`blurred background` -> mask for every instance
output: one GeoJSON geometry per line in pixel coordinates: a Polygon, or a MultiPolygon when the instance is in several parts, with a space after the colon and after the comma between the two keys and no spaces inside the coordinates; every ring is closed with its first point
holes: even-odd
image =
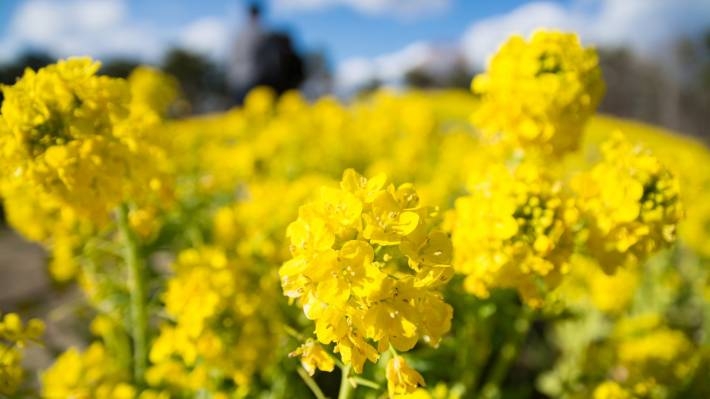
{"type": "MultiPolygon", "coordinates": [[[[331,94],[345,100],[380,87],[432,89],[454,87],[467,90],[473,75],[485,68],[487,59],[511,33],[530,34],[537,26],[577,31],[585,44],[597,47],[608,90],[600,111],[661,126],[710,142],[710,0],[567,0],[563,1],[477,0],[145,0],[0,0],[0,83],[11,84],[29,67],[36,69],[66,56],[87,55],[103,61],[102,73],[125,78],[137,64],[150,64],[177,77],[185,98],[178,114],[184,116],[225,110],[239,104],[248,89],[262,83],[281,91],[299,88],[309,100],[331,94]]],[[[0,205],[0,311],[31,309],[30,315],[50,315],[48,347],[63,348],[82,340],[65,327],[74,320],[61,314],[72,306],[56,306],[80,302],[82,297],[74,287],[53,287],[46,272],[46,254],[38,246],[28,243],[3,225],[0,205]]],[[[29,359],[33,364],[47,366],[49,354],[42,352],[29,359]]]]}
{"type": "MultiPolygon", "coordinates": [[[[34,69],[71,55],[88,55],[103,61],[103,74],[126,77],[137,64],[149,64],[167,71],[180,81],[185,100],[179,114],[188,115],[224,110],[239,104],[247,90],[257,84],[267,84],[280,91],[298,87],[309,99],[332,94],[344,99],[384,86],[402,89],[410,87],[429,89],[456,87],[467,89],[473,74],[484,69],[488,57],[510,33],[528,34],[538,26],[577,31],[585,44],[597,46],[608,89],[600,111],[669,128],[710,141],[710,0],[573,0],[549,2],[510,0],[486,1],[448,0],[275,0],[265,1],[223,0],[0,0],[0,83],[12,84],[27,66],[34,69]]],[[[52,295],[67,301],[77,300],[76,293],[46,289],[51,285],[44,270],[45,254],[7,229],[0,229],[0,309],[12,310],[20,306],[52,303],[52,295]]]]}
{"type": "Polygon", "coordinates": [[[706,0],[595,0],[537,1],[503,0],[493,1],[441,0],[204,0],[200,1],[152,0],[0,0],[0,83],[12,83],[26,67],[36,68],[60,58],[75,55],[89,55],[102,61],[104,74],[125,77],[136,64],[150,64],[168,71],[179,79],[186,99],[185,114],[222,110],[238,104],[247,89],[256,84],[268,84],[280,91],[298,86],[309,99],[332,93],[343,99],[381,86],[434,88],[443,87],[468,87],[471,77],[485,67],[487,58],[510,33],[529,34],[536,26],[577,31],[586,44],[598,47],[608,92],[600,111],[651,123],[700,137],[707,142],[710,105],[710,2],[706,0]]]}

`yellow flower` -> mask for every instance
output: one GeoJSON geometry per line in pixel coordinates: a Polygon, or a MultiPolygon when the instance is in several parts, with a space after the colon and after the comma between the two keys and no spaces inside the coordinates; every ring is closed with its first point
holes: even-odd
{"type": "Polygon", "coordinates": [[[488,165],[479,175],[474,174],[469,184],[469,195],[458,198],[450,221],[455,252],[454,265],[456,271],[465,275],[464,285],[467,291],[479,297],[488,297],[490,289],[498,287],[515,288],[529,305],[540,305],[546,292],[558,285],[562,277],[568,270],[570,257],[574,251],[575,227],[578,216],[574,202],[562,188],[561,183],[555,180],[539,165],[530,161],[525,161],[512,168],[499,164],[488,165]]]}
{"type": "Polygon", "coordinates": [[[0,342],[0,394],[7,395],[13,395],[19,388],[23,381],[24,375],[24,371],[21,364],[22,359],[22,355],[19,348],[12,346],[8,346],[0,342]]]}
{"type": "Polygon", "coordinates": [[[82,353],[73,347],[63,353],[55,360],[54,364],[41,375],[42,387],[41,397],[48,399],[61,398],[94,399],[132,399],[135,395],[135,388],[129,384],[129,371],[116,361],[101,343],[94,342],[82,353]]]}
{"type": "Polygon", "coordinates": [[[130,211],[128,217],[131,228],[143,239],[147,239],[154,235],[158,230],[160,226],[160,221],[155,208],[151,207],[149,208],[135,209],[130,211]]]}
{"type": "Polygon", "coordinates": [[[613,381],[606,381],[596,387],[593,394],[593,399],[634,399],[634,395],[622,387],[617,383],[613,381]]]}
{"type": "Polygon", "coordinates": [[[673,329],[666,326],[662,317],[656,313],[647,313],[619,319],[607,340],[600,341],[588,349],[585,357],[589,367],[599,371],[599,375],[611,375],[619,386],[604,384],[596,389],[600,392],[610,395],[622,388],[634,397],[650,397],[669,388],[678,386],[696,372],[702,355],[696,343],[692,342],[682,331],[673,329]]]}
{"type": "Polygon", "coordinates": [[[386,372],[387,384],[389,396],[393,399],[397,395],[413,393],[419,386],[426,386],[425,382],[422,376],[415,370],[409,366],[404,358],[400,356],[395,356],[387,362],[386,372]]]}
{"type": "Polygon", "coordinates": [[[630,268],[618,270],[616,274],[611,276],[604,273],[597,267],[591,270],[588,269],[589,291],[593,304],[599,309],[606,312],[619,314],[624,311],[631,302],[636,291],[638,283],[640,271],[630,268]]]}
{"type": "Polygon", "coordinates": [[[632,303],[637,291],[643,270],[641,266],[618,269],[614,275],[607,275],[594,259],[578,253],[572,256],[569,275],[560,286],[556,293],[556,297],[564,303],[585,305],[590,302],[597,310],[613,315],[619,315],[627,311],[632,303]]]}
{"type": "Polygon", "coordinates": [[[44,332],[45,327],[43,322],[37,319],[30,319],[24,326],[18,313],[5,313],[0,324],[0,339],[13,342],[16,346],[23,347],[27,341],[37,341],[44,332]]]}
{"type": "Polygon", "coordinates": [[[202,390],[217,393],[222,392],[225,385],[236,385],[238,390],[248,390],[253,377],[270,366],[280,335],[273,332],[279,331],[280,319],[276,307],[277,281],[254,265],[235,256],[234,252],[214,246],[205,246],[199,248],[182,250],[172,266],[175,274],[167,281],[167,289],[164,295],[165,311],[172,318],[161,325],[160,331],[151,348],[149,356],[152,363],[146,377],[152,385],[160,386],[175,392],[188,392],[195,394],[202,390]]]}
{"type": "Polygon", "coordinates": [[[106,220],[110,211],[123,201],[132,200],[151,194],[149,180],[158,174],[162,151],[146,140],[143,133],[147,126],[152,126],[159,117],[151,118],[145,116],[155,114],[152,110],[133,111],[130,106],[130,89],[124,80],[95,75],[101,65],[87,58],[71,58],[46,67],[36,72],[29,70],[12,86],[2,86],[4,98],[0,118],[0,175],[5,181],[4,195],[19,190],[27,191],[47,202],[49,207],[69,208],[78,214],[99,221],[106,220]]]}
{"type": "Polygon", "coordinates": [[[491,60],[485,73],[474,78],[471,85],[472,91],[481,97],[481,103],[472,116],[473,123],[487,135],[493,137],[499,135],[503,142],[531,149],[537,149],[548,154],[561,154],[577,148],[585,122],[594,112],[604,92],[604,86],[596,52],[590,48],[583,48],[576,34],[551,31],[537,30],[528,41],[521,36],[513,35],[501,47],[491,60]]]}
{"type": "Polygon", "coordinates": [[[321,345],[309,338],[307,341],[294,351],[289,354],[289,357],[300,356],[302,365],[309,375],[314,375],[316,369],[329,372],[333,371],[335,364],[334,359],[323,349],[321,345]]]}
{"type": "Polygon", "coordinates": [[[131,106],[135,108],[144,107],[160,116],[165,115],[171,105],[176,99],[178,92],[178,84],[176,79],[156,69],[144,66],[139,66],[133,70],[127,80],[131,93],[131,106]]]}
{"type": "Polygon", "coordinates": [[[589,171],[576,177],[572,184],[580,199],[580,206],[589,226],[588,247],[591,255],[597,259],[601,267],[608,273],[613,273],[616,268],[625,264],[644,261],[651,254],[674,243],[677,225],[683,216],[682,204],[679,198],[679,184],[677,178],[652,154],[646,148],[630,143],[622,134],[618,133],[602,145],[603,158],[589,171]]]}
{"type": "Polygon", "coordinates": [[[19,315],[15,313],[5,313],[0,321],[0,394],[10,396],[14,395],[23,383],[25,373],[22,364],[25,346],[30,341],[39,342],[41,336],[44,332],[45,327],[43,322],[37,319],[30,319],[27,323],[23,323],[19,315]]]}
{"type": "Polygon", "coordinates": [[[435,210],[420,206],[418,196],[412,185],[386,186],[386,177],[382,174],[369,180],[350,169],[345,171],[339,189],[323,187],[316,200],[301,207],[298,219],[289,225],[286,235],[290,238],[292,258],[283,263],[279,271],[284,295],[297,300],[307,318],[314,320],[316,337],[321,344],[335,343],[335,349],[345,364],[352,364],[354,370],[360,373],[366,360],[374,361],[391,345],[399,351],[408,351],[420,338],[436,346],[443,335],[449,330],[452,310],[436,289],[451,278],[451,244],[447,236],[433,228],[435,210]]]}

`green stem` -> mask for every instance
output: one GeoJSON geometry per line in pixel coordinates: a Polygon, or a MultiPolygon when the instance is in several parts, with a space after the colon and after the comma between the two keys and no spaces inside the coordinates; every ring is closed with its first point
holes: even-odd
{"type": "Polygon", "coordinates": [[[481,398],[485,399],[500,398],[501,386],[510,369],[517,357],[523,343],[528,334],[535,312],[526,305],[522,305],[523,307],[515,322],[512,334],[507,341],[502,347],[494,365],[486,381],[481,390],[481,398]]]}
{"type": "Polygon", "coordinates": [[[491,354],[490,345],[490,329],[491,321],[478,315],[473,315],[469,314],[466,318],[466,322],[464,327],[462,335],[467,338],[460,349],[457,352],[457,363],[463,372],[461,380],[467,393],[472,396],[475,391],[485,364],[488,360],[491,354]],[[482,340],[487,340],[484,345],[482,340]]]}
{"type": "Polygon", "coordinates": [[[353,388],[349,380],[349,376],[351,368],[351,365],[346,365],[341,369],[342,373],[340,388],[339,392],[338,399],[350,399],[354,391],[351,389],[353,388]]]}
{"type": "Polygon", "coordinates": [[[380,390],[382,387],[378,384],[370,380],[360,377],[354,376],[349,379],[359,386],[363,386],[376,390],[380,390]]]}
{"type": "Polygon", "coordinates": [[[145,274],[145,264],[140,252],[138,241],[128,222],[128,207],[124,204],[118,208],[118,227],[124,242],[124,258],[127,268],[127,285],[130,296],[130,317],[131,323],[128,329],[133,341],[133,371],[134,383],[140,386],[144,384],[144,378],[147,365],[147,324],[145,274]]]}
{"type": "Polygon", "coordinates": [[[309,388],[314,395],[315,395],[316,399],[327,399],[315,381],[310,377],[306,371],[301,368],[298,368],[297,371],[299,375],[309,388]]]}

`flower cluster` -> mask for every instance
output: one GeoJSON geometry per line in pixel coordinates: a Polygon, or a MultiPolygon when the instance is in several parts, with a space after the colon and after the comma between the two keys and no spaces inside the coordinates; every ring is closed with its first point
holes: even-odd
{"type": "Polygon", "coordinates": [[[386,177],[382,175],[367,179],[350,169],[345,171],[339,188],[323,187],[315,201],[301,207],[298,219],[287,228],[293,256],[279,270],[285,295],[297,300],[308,318],[315,321],[315,335],[321,344],[333,343],[343,362],[352,365],[356,372],[362,372],[365,360],[376,361],[381,353],[391,346],[398,351],[409,351],[421,337],[434,346],[449,329],[452,311],[437,289],[451,278],[451,244],[446,234],[431,228],[435,210],[420,206],[417,194],[412,184],[386,185],[386,177]]]}
{"type": "Polygon", "coordinates": [[[464,284],[468,291],[480,297],[488,297],[490,288],[500,287],[515,288],[530,305],[539,305],[545,293],[559,283],[561,276],[567,272],[569,259],[574,250],[574,228],[579,216],[573,200],[562,190],[561,183],[553,179],[537,164],[526,160],[511,169],[501,164],[490,165],[483,173],[473,175],[469,184],[469,195],[457,198],[451,223],[455,270],[466,276],[464,284]]]}
{"type": "Polygon", "coordinates": [[[278,327],[275,304],[259,291],[250,289],[256,286],[267,292],[276,291],[268,287],[274,282],[270,275],[260,276],[249,271],[247,265],[229,257],[229,253],[217,247],[204,247],[197,249],[187,249],[180,253],[173,267],[175,274],[168,282],[164,298],[166,312],[174,321],[163,324],[159,334],[151,349],[150,356],[153,365],[148,372],[148,382],[153,386],[170,386],[173,390],[197,392],[204,389],[217,393],[225,386],[238,386],[240,391],[247,392],[253,374],[269,364],[278,336],[275,332],[278,327]]]}
{"type": "Polygon", "coordinates": [[[95,75],[101,65],[87,58],[73,58],[47,67],[37,72],[28,69],[15,85],[3,87],[4,100],[2,105],[0,121],[0,173],[4,195],[10,197],[14,191],[28,191],[36,198],[52,207],[71,209],[80,214],[102,221],[115,206],[149,187],[154,174],[154,156],[161,151],[142,142],[141,137],[146,111],[138,115],[131,112],[131,90],[125,80],[95,75]]]}
{"type": "Polygon", "coordinates": [[[540,30],[535,32],[527,42],[522,36],[512,36],[499,50],[491,60],[485,73],[475,77],[472,83],[472,91],[481,97],[481,103],[472,116],[473,123],[488,135],[500,135],[503,141],[527,148],[535,147],[549,154],[561,154],[577,148],[586,120],[593,114],[604,92],[604,84],[594,49],[582,47],[576,34],[540,30]]]}
{"type": "Polygon", "coordinates": [[[676,227],[684,214],[679,197],[679,183],[670,171],[652,154],[641,146],[633,145],[620,134],[616,134],[601,146],[603,159],[589,171],[578,176],[573,182],[573,186],[580,199],[580,206],[589,226],[588,248],[591,254],[597,259],[604,270],[611,274],[618,266],[633,262],[639,262],[660,249],[668,246],[675,241],[676,227]]]}
{"type": "Polygon", "coordinates": [[[137,390],[130,384],[129,372],[113,359],[101,342],[93,342],[85,351],[81,352],[75,348],[70,348],[59,356],[51,367],[42,374],[42,398],[72,398],[87,399],[91,398],[104,399],[134,399],[137,390]]]}
{"type": "Polygon", "coordinates": [[[693,345],[684,332],[667,326],[660,315],[654,314],[643,314],[620,320],[606,340],[598,347],[588,350],[587,357],[588,367],[598,369],[588,374],[601,376],[606,379],[594,388],[594,397],[607,399],[620,398],[644,398],[667,397],[669,393],[677,389],[694,373],[700,359],[700,354],[694,352],[693,345]]]}
{"type": "Polygon", "coordinates": [[[42,389],[39,397],[48,399],[63,398],[92,399],[170,399],[170,392],[161,388],[140,386],[133,381],[130,374],[130,361],[128,351],[130,344],[120,322],[111,315],[97,315],[90,324],[90,331],[96,337],[85,349],[81,350],[74,346],[70,347],[54,359],[54,363],[41,374],[42,389]]]}
{"type": "Polygon", "coordinates": [[[11,396],[17,392],[24,380],[24,370],[22,366],[23,351],[27,343],[33,341],[37,343],[44,331],[44,325],[39,319],[31,319],[24,325],[17,313],[5,313],[0,321],[0,395],[6,395],[11,396]]]}
{"type": "Polygon", "coordinates": [[[607,274],[594,259],[576,253],[570,260],[570,272],[553,294],[554,299],[564,302],[569,306],[581,305],[586,306],[591,305],[596,309],[604,313],[611,315],[623,314],[631,305],[640,282],[640,274],[643,270],[642,265],[635,265],[634,267],[620,268],[611,275],[607,274]]]}
{"type": "Polygon", "coordinates": [[[388,392],[391,397],[397,397],[399,395],[411,393],[415,391],[417,387],[426,385],[422,376],[414,369],[409,366],[404,358],[400,356],[394,356],[388,361],[386,371],[388,392]]]}
{"type": "Polygon", "coordinates": [[[51,252],[48,268],[50,274],[57,282],[65,282],[75,277],[79,272],[79,265],[75,258],[75,249],[97,230],[91,221],[79,217],[72,208],[59,208],[45,202],[25,190],[13,190],[13,192],[5,191],[7,196],[4,200],[8,224],[12,226],[27,239],[41,243],[51,252]]]}
{"type": "MultiPolygon", "coordinates": [[[[59,282],[77,281],[86,299],[64,314],[95,315],[86,349],[68,348],[41,377],[44,398],[140,399],[268,397],[278,399],[315,396],[424,398],[511,397],[536,390],[552,398],[651,398],[710,397],[705,379],[710,366],[710,353],[705,342],[710,281],[707,270],[710,173],[696,166],[710,160],[710,152],[699,144],[644,125],[602,116],[590,117],[603,90],[596,55],[570,34],[538,32],[529,40],[514,36],[493,59],[489,70],[473,82],[473,91],[377,91],[345,103],[329,96],[309,102],[296,91],[277,97],[271,89],[256,88],[241,106],[223,113],[173,120],[177,82],[155,70],[140,66],[127,80],[97,76],[98,63],[74,58],[23,76],[15,86],[2,88],[6,98],[0,118],[0,190],[9,224],[50,251],[49,270],[59,282]],[[658,252],[674,243],[676,229],[683,250],[658,252]],[[616,128],[628,135],[604,143],[616,128]],[[689,217],[682,221],[681,194],[689,217]]],[[[0,325],[0,395],[30,395],[34,383],[22,383],[22,347],[30,330],[9,314],[0,325]]]]}
{"type": "Polygon", "coordinates": [[[168,169],[159,138],[148,133],[161,123],[169,102],[175,95],[174,83],[163,73],[147,68],[139,68],[130,75],[128,81],[95,75],[100,64],[83,58],[65,60],[36,72],[28,70],[15,86],[2,88],[6,97],[0,118],[0,193],[3,197],[9,223],[26,238],[41,243],[51,253],[49,271],[56,281],[65,282],[77,277],[89,278],[80,267],[82,252],[91,237],[111,233],[106,230],[109,212],[121,201],[133,201],[138,205],[129,212],[131,224],[141,238],[148,239],[157,232],[159,220],[154,209],[159,201],[163,206],[170,205],[172,196],[164,175],[168,169]]]}
{"type": "Polygon", "coordinates": [[[312,339],[308,339],[288,356],[292,357],[300,357],[302,366],[310,376],[315,374],[316,370],[326,371],[329,372],[334,370],[335,366],[335,362],[331,354],[326,351],[321,345],[312,339]]]}
{"type": "Polygon", "coordinates": [[[691,373],[697,362],[697,357],[694,353],[693,347],[687,336],[681,331],[670,328],[664,324],[662,317],[656,314],[646,314],[624,320],[617,325],[612,336],[615,345],[616,361],[615,368],[623,370],[623,378],[627,384],[635,384],[648,381],[652,384],[674,385],[680,383],[691,373]]]}
{"type": "Polygon", "coordinates": [[[632,393],[627,390],[614,381],[606,381],[596,387],[593,393],[593,399],[634,399],[635,397],[632,393]]]}
{"type": "Polygon", "coordinates": [[[289,223],[296,217],[299,205],[306,201],[311,193],[330,180],[321,177],[308,176],[289,182],[274,180],[252,183],[241,187],[238,200],[233,203],[220,207],[214,214],[212,232],[213,239],[220,247],[234,249],[240,259],[250,259],[269,268],[276,264],[281,264],[290,256],[288,244],[284,239],[284,232],[289,223]]]}

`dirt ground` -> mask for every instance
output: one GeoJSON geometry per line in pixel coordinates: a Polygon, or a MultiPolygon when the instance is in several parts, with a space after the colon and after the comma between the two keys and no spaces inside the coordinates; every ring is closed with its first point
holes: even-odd
{"type": "Polygon", "coordinates": [[[81,294],[74,287],[58,287],[53,284],[46,270],[47,255],[41,247],[25,240],[13,231],[5,227],[0,227],[0,313],[18,312],[23,320],[33,317],[42,319],[47,327],[43,345],[30,345],[27,349],[25,359],[26,368],[30,371],[28,378],[32,386],[37,384],[38,371],[50,365],[53,355],[70,346],[80,345],[81,341],[77,331],[73,304],[81,299],[81,294]]]}
{"type": "Polygon", "coordinates": [[[3,312],[14,311],[21,311],[28,307],[46,300],[51,291],[50,280],[45,271],[46,255],[40,247],[25,240],[8,228],[0,228],[0,308],[3,312]]]}

